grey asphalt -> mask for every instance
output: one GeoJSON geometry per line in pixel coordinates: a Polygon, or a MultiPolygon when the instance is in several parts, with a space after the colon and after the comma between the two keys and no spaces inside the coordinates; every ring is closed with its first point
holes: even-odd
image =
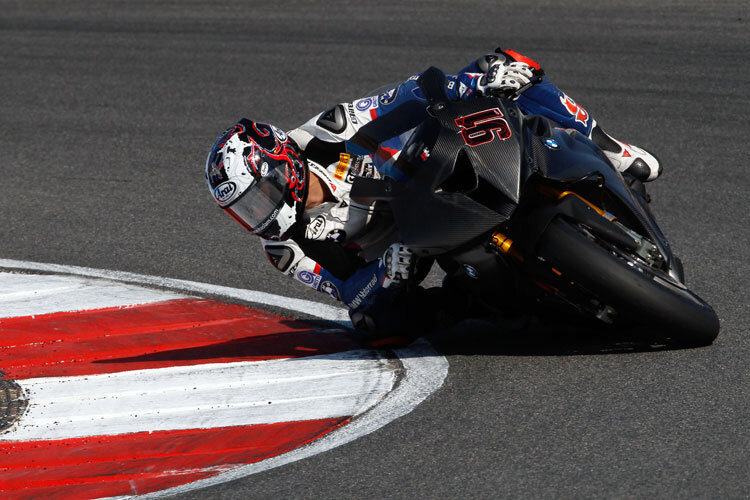
{"type": "Polygon", "coordinates": [[[491,498],[748,498],[750,494],[750,380],[748,367],[750,170],[747,166],[750,65],[750,8],[745,0],[718,2],[453,2],[198,2],[22,2],[0,0],[0,257],[121,270],[273,292],[314,300],[327,300],[279,275],[267,262],[255,240],[215,206],[203,182],[203,161],[216,136],[242,115],[290,129],[331,104],[364,95],[369,90],[435,65],[452,72],[499,44],[539,59],[549,76],[615,136],[656,151],[665,165],[665,176],[650,186],[655,214],[686,267],[689,286],[716,307],[723,329],[714,345],[697,350],[618,349],[577,336],[531,339],[475,333],[438,342],[451,364],[445,385],[412,413],[355,442],[299,462],[222,485],[184,495],[180,498],[491,498]]]}

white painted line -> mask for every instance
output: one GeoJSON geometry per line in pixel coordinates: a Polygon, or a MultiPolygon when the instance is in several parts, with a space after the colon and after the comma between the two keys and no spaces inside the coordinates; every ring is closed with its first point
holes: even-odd
{"type": "MultiPolygon", "coordinates": [[[[396,419],[409,413],[443,384],[448,372],[448,362],[423,338],[405,348],[394,350],[404,369],[404,374],[399,384],[376,405],[348,424],[301,448],[260,462],[236,468],[209,478],[142,496],[146,498],[158,498],[186,492],[230,481],[303,459],[347,443],[373,432],[396,419]]],[[[0,259],[0,268],[31,270],[105,278],[198,293],[218,295],[261,304],[267,304],[312,315],[324,319],[348,324],[348,315],[345,310],[314,302],[288,298],[265,293],[187,281],[102,270],[52,264],[32,263],[14,260],[0,259]]]]}
{"type": "Polygon", "coordinates": [[[0,440],[45,440],[169,430],[210,428],[309,420],[358,415],[373,406],[391,390],[396,378],[393,369],[373,351],[351,351],[340,353],[306,358],[212,364],[140,370],[107,374],[67,377],[51,377],[16,381],[28,395],[29,407],[11,431],[0,436],[0,440]]]}
{"type": "Polygon", "coordinates": [[[208,478],[191,483],[144,495],[138,498],[161,498],[215,485],[234,480],[294,462],[332,449],[360,438],[379,429],[396,419],[409,413],[442,385],[448,373],[448,362],[423,338],[405,348],[394,350],[405,368],[405,376],[397,387],[392,391],[378,404],[368,412],[342,427],[305,446],[260,462],[239,467],[208,478]]]}
{"type": "Polygon", "coordinates": [[[190,281],[150,276],[132,273],[53,264],[36,263],[5,259],[0,259],[0,268],[28,270],[76,275],[109,279],[119,281],[172,289],[183,290],[200,294],[219,295],[248,302],[273,306],[289,310],[300,312],[346,325],[350,325],[347,311],[341,308],[306,300],[290,298],[263,292],[226,287],[190,281]]]}
{"type": "Polygon", "coordinates": [[[79,310],[84,309],[94,309],[114,307],[124,307],[153,302],[184,298],[184,295],[152,290],[125,284],[82,277],[78,278],[49,275],[34,275],[0,272],[0,318],[7,318],[79,310]]]}

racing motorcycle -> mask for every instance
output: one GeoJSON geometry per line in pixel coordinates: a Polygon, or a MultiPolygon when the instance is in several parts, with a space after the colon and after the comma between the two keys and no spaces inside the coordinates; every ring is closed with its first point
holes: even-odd
{"type": "Polygon", "coordinates": [[[686,287],[682,266],[649,209],[644,189],[626,180],[587,137],[540,116],[524,115],[508,96],[481,97],[463,101],[450,101],[445,94],[445,75],[432,67],[417,81],[427,101],[429,117],[416,128],[402,150],[401,166],[412,175],[407,182],[357,177],[350,192],[353,199],[366,203],[386,203],[392,213],[402,242],[411,248],[419,259],[435,260],[446,273],[444,284],[471,296],[489,309],[522,310],[537,314],[571,313],[615,325],[644,326],[686,345],[709,345],[719,333],[719,320],[711,307],[686,287]]]}

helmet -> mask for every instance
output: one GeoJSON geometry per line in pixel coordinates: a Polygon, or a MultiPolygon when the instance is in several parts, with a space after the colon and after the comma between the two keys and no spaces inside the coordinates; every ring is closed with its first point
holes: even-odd
{"type": "Polygon", "coordinates": [[[248,120],[243,118],[220,137],[209,153],[205,169],[206,180],[217,203],[247,230],[266,239],[281,240],[288,238],[295,223],[301,219],[307,194],[308,169],[303,155],[296,143],[277,127],[248,120]]]}

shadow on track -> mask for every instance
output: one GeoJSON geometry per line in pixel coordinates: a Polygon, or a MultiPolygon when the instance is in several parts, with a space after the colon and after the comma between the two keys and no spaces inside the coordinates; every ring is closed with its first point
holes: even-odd
{"type": "Polygon", "coordinates": [[[356,334],[334,323],[323,321],[289,320],[278,322],[285,327],[281,332],[265,332],[259,336],[250,329],[243,336],[232,339],[211,342],[210,337],[195,345],[187,345],[183,347],[161,350],[155,347],[141,354],[93,361],[95,363],[113,364],[124,363],[153,363],[167,361],[188,362],[235,359],[249,361],[329,355],[333,356],[347,351],[368,348],[356,334]]]}
{"type": "MultiPolygon", "coordinates": [[[[622,354],[683,349],[683,346],[654,332],[635,331],[631,329],[609,327],[601,324],[555,318],[554,323],[535,320],[523,325],[513,324],[498,325],[487,321],[472,319],[464,320],[451,329],[430,334],[425,337],[445,355],[557,356],[622,354]]],[[[98,360],[94,363],[138,363],[170,360],[189,361],[234,358],[246,360],[287,358],[329,355],[335,357],[345,350],[373,348],[361,334],[326,321],[307,320],[283,322],[292,330],[282,334],[252,335],[231,340],[125,357],[98,360]]],[[[394,343],[374,348],[387,350],[408,345],[414,339],[398,338],[394,343]]],[[[388,352],[385,357],[393,356],[388,352]]]]}
{"type": "Polygon", "coordinates": [[[443,354],[474,355],[537,356],[600,355],[652,352],[685,349],[685,345],[663,336],[660,332],[622,327],[613,327],[600,323],[559,318],[545,321],[536,319],[522,325],[516,324],[499,325],[480,320],[464,320],[449,331],[435,333],[431,337],[431,341],[443,354]]]}

